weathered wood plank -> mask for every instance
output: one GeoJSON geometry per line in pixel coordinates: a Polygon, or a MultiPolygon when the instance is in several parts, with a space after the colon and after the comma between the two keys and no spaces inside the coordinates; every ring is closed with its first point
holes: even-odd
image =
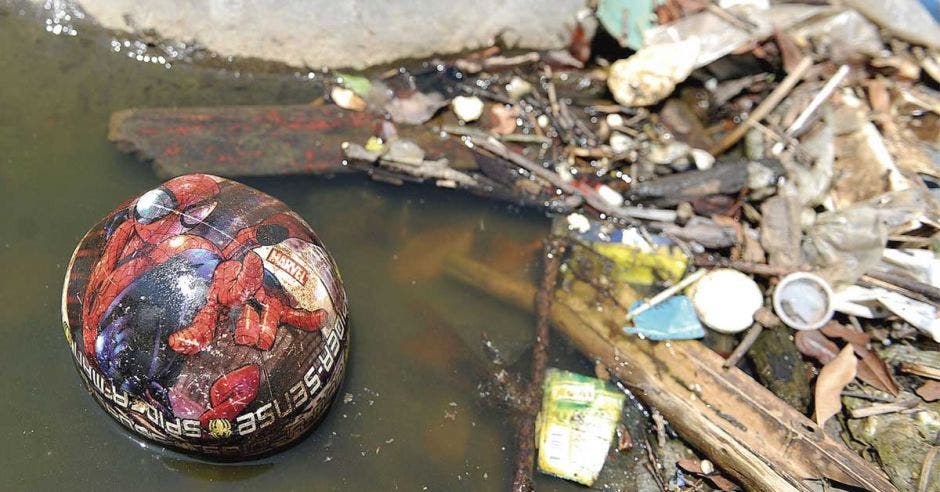
{"type": "MultiPolygon", "coordinates": [[[[283,106],[234,106],[191,108],[146,108],[122,110],[114,113],[110,121],[109,139],[125,151],[135,153],[145,160],[152,161],[155,172],[163,178],[198,172],[227,176],[259,176],[313,174],[334,174],[349,171],[341,144],[346,141],[363,144],[378,131],[383,119],[371,113],[346,111],[334,106],[287,105],[283,106]]],[[[457,139],[444,139],[426,128],[398,125],[400,137],[411,139],[430,152],[429,159],[447,158],[454,168],[476,167],[472,152],[457,139]]]]}

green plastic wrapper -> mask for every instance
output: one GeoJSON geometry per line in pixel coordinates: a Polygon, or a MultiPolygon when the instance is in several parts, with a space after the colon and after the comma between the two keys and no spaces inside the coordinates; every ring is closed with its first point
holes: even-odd
{"type": "Polygon", "coordinates": [[[605,462],[622,410],[625,395],[601,380],[566,371],[550,368],[546,373],[543,389],[542,407],[537,422],[538,466],[540,471],[589,486],[596,480],[605,462]]]}

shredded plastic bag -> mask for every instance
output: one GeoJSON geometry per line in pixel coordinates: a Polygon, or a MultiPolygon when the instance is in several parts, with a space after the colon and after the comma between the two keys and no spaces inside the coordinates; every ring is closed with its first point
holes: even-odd
{"type": "Polygon", "coordinates": [[[820,214],[814,226],[808,230],[804,239],[803,247],[806,257],[821,269],[820,274],[832,283],[853,283],[865,273],[879,262],[887,243],[888,229],[878,209],[864,204],[842,210],[820,214]]]}

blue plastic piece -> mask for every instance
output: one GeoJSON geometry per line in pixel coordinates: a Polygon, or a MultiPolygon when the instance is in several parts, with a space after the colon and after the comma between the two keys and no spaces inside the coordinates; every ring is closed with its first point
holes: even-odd
{"type": "Polygon", "coordinates": [[[654,25],[655,16],[653,12],[656,2],[655,0],[600,0],[597,10],[597,15],[602,25],[622,46],[637,50],[643,46],[643,33],[654,25]]]}
{"type": "MultiPolygon", "coordinates": [[[[672,297],[633,318],[634,326],[625,327],[624,332],[631,334],[638,334],[652,340],[680,340],[702,338],[705,334],[704,328],[700,322],[688,297],[681,295],[672,297]]],[[[642,301],[637,301],[630,307],[631,311],[641,305],[642,301]]]]}

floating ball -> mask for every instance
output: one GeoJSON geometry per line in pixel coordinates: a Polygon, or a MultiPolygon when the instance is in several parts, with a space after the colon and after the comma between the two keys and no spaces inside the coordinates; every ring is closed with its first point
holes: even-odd
{"type": "Polygon", "coordinates": [[[332,257],[311,228],[282,202],[240,183],[208,175],[194,174],[175,178],[123,204],[95,225],[80,242],[68,267],[63,296],[64,333],[82,379],[90,393],[111,416],[136,435],[172,449],[217,460],[231,461],[258,458],[290,445],[309,432],[324,415],[344,377],[348,350],[347,306],[344,288],[332,257]]]}

